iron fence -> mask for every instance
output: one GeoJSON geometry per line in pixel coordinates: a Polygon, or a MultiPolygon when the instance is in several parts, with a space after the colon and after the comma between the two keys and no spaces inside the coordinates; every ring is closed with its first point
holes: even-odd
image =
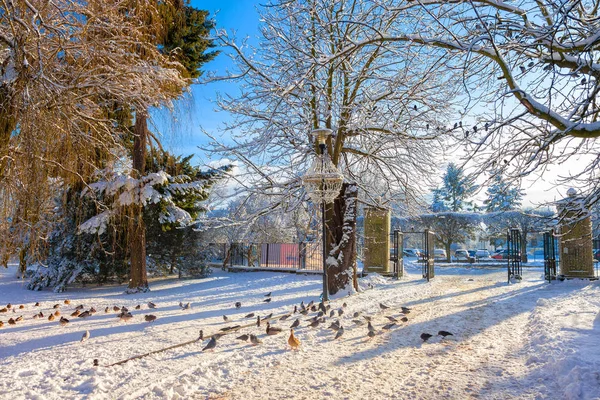
{"type": "Polygon", "coordinates": [[[230,267],[251,267],[265,269],[300,271],[322,271],[322,255],[321,244],[318,242],[303,242],[301,243],[232,243],[229,247],[229,261],[228,263],[230,267]]]}

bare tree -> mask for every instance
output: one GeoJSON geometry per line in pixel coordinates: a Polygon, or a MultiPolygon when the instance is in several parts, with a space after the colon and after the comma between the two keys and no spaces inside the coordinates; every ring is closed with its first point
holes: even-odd
{"type": "MultiPolygon", "coordinates": [[[[383,44],[397,43],[400,48],[408,44],[442,50],[452,57],[452,64],[463,72],[464,121],[457,119],[449,131],[462,131],[465,137],[464,144],[469,153],[469,160],[475,160],[479,173],[495,169],[516,180],[534,173],[543,173],[548,165],[563,162],[573,157],[582,157],[571,173],[566,172],[559,181],[581,186],[588,206],[600,200],[600,180],[598,176],[600,157],[597,139],[600,135],[600,106],[598,102],[600,67],[596,60],[600,44],[599,9],[597,1],[583,1],[521,0],[514,2],[479,0],[413,0],[401,3],[391,0],[373,0],[367,2],[390,18],[396,18],[393,29],[382,31],[374,24],[369,38],[351,36],[352,44],[339,51],[324,50],[320,55],[324,60],[345,59],[356,51],[377,48],[383,44]]],[[[353,23],[363,27],[364,21],[357,18],[353,23]]]]}
{"type": "MultiPolygon", "coordinates": [[[[444,153],[439,129],[452,112],[449,105],[455,94],[445,83],[455,77],[444,68],[442,52],[428,51],[409,45],[401,47],[384,44],[361,48],[341,59],[324,60],[323,54],[336,53],[354,45],[355,41],[371,37],[374,31],[387,32],[395,19],[384,18],[380,8],[370,2],[321,0],[298,2],[274,0],[262,9],[259,45],[254,47],[229,37],[226,32],[219,32],[218,41],[229,50],[237,69],[224,78],[239,81],[243,90],[239,96],[219,98],[218,107],[236,117],[233,122],[226,124],[225,131],[231,135],[232,144],[223,143],[215,136],[210,150],[239,161],[246,166],[235,178],[247,196],[257,193],[270,197],[270,202],[261,212],[268,212],[278,208],[291,210],[304,205],[306,200],[301,184],[301,176],[312,159],[316,147],[309,134],[314,128],[330,128],[334,133],[325,146],[335,165],[342,169],[347,181],[360,188],[360,201],[380,207],[394,198],[416,200],[434,170],[431,159],[444,153]]],[[[342,196],[326,210],[328,225],[328,249],[333,258],[344,262],[337,275],[344,276],[354,261],[351,257],[337,257],[345,248],[354,246],[355,234],[350,218],[345,212],[356,212],[357,206],[347,207],[342,196]],[[345,220],[350,224],[342,229],[345,220]]],[[[344,277],[332,280],[330,290],[333,294],[350,282],[344,277]]],[[[354,196],[356,191],[343,191],[354,196]]]]}

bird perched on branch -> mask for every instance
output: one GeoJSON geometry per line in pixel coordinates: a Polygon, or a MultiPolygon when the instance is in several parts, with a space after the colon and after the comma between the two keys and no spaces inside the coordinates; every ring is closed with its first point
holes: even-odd
{"type": "Polygon", "coordinates": [[[453,336],[453,334],[447,331],[441,330],[438,332],[438,336],[439,335],[445,338],[445,337],[449,336],[453,336]]]}
{"type": "Polygon", "coordinates": [[[282,332],[282,329],[278,327],[272,327],[268,321],[266,331],[267,335],[274,335],[278,334],[282,332]]]}
{"type": "Polygon", "coordinates": [[[294,330],[292,329],[290,329],[290,335],[288,339],[288,343],[293,350],[297,350],[301,343],[299,339],[294,336],[294,330]]]}
{"type": "Polygon", "coordinates": [[[152,302],[148,302],[147,304],[148,308],[153,309],[157,308],[156,307],[156,304],[152,302]]]}
{"type": "Polygon", "coordinates": [[[81,342],[83,342],[90,338],[90,334],[89,330],[86,330],[83,335],[81,339],[81,342]]]}
{"type": "Polygon", "coordinates": [[[434,335],[432,335],[428,333],[422,333],[420,336],[420,337],[423,341],[424,342],[425,342],[433,336],[434,335]]]}
{"type": "Polygon", "coordinates": [[[155,321],[158,318],[154,315],[150,314],[151,315],[145,315],[144,317],[145,321],[150,323],[151,322],[155,321]]]}
{"type": "Polygon", "coordinates": [[[253,346],[255,346],[260,344],[263,342],[255,335],[251,334],[250,336],[250,340],[253,346]]]}
{"type": "Polygon", "coordinates": [[[216,348],[217,342],[215,336],[213,336],[208,343],[202,350],[203,351],[214,350],[215,346],[216,348]]]}

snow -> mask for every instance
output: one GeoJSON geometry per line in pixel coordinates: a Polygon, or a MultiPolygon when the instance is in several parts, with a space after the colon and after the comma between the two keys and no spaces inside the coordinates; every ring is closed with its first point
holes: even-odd
{"type": "Polygon", "coordinates": [[[331,301],[334,311],[348,303],[340,320],[345,330],[344,336],[334,342],[334,331],[307,327],[307,315],[295,333],[302,343],[300,351],[290,351],[287,344],[287,328],[298,315],[274,323],[285,330],[278,336],[265,336],[264,327],[241,329],[241,333],[256,333],[264,343],[256,347],[234,340],[238,333],[221,337],[214,352],[201,352],[204,343],[194,343],[111,367],[105,366],[143,353],[196,339],[201,328],[206,336],[227,326],[254,322],[242,317],[249,313],[282,315],[301,302],[318,301],[322,284],[319,276],[268,272],[224,272],[216,269],[209,279],[198,280],[159,279],[151,282],[152,292],[124,295],[125,286],[71,287],[64,293],[26,291],[26,283],[15,279],[16,266],[0,270],[0,304],[26,305],[24,309],[0,315],[5,324],[0,330],[0,397],[19,399],[123,398],[162,399],[212,398],[217,399],[431,399],[435,398],[536,399],[592,399],[600,397],[600,283],[587,281],[543,282],[541,268],[525,268],[522,283],[507,285],[505,268],[480,268],[446,267],[436,269],[436,277],[429,282],[421,280],[419,267],[407,261],[405,277],[396,281],[373,273],[359,280],[361,292],[331,301]],[[46,316],[58,302],[63,315],[72,321],[65,327],[45,319],[31,319],[41,309],[46,316]],[[386,332],[380,328],[389,321],[383,315],[401,316],[400,305],[412,308],[408,321],[386,332]],[[378,335],[367,341],[367,328],[353,323],[355,312],[371,316],[378,335]],[[113,311],[105,315],[104,307],[127,306],[134,316],[130,322],[120,322],[113,311]],[[94,316],[85,319],[68,317],[78,303],[99,310],[94,316]],[[424,344],[419,337],[422,332],[436,333],[443,329],[455,334],[444,339],[436,335],[424,344]],[[12,327],[6,324],[7,319],[23,314],[25,320],[12,327]],[[155,323],[144,323],[144,314],[157,315],[155,323]],[[177,304],[191,302],[191,310],[182,310],[177,304]],[[145,303],[152,300],[158,308],[150,311],[145,303]],[[384,313],[379,309],[379,302],[392,307],[384,313]],[[86,329],[90,332],[89,340],[79,342],[86,329]],[[272,302],[264,303],[266,292],[272,292],[272,302]],[[233,307],[236,301],[243,302],[240,310],[233,307]],[[63,299],[71,299],[71,305],[63,305],[63,299]],[[98,359],[100,367],[93,367],[93,359],[98,359]],[[231,319],[224,323],[223,313],[231,319]]]}

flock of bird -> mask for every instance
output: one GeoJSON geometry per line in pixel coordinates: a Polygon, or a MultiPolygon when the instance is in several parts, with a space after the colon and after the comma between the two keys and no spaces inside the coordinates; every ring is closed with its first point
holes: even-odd
{"type": "MultiPolygon", "coordinates": [[[[90,317],[97,313],[97,310],[93,307],[84,310],[85,306],[81,304],[75,307],[72,313],[68,314],[71,319],[66,318],[61,312],[61,305],[63,309],[71,304],[70,300],[66,299],[62,305],[59,303],[53,305],[50,312],[46,316],[42,310],[33,314],[32,319],[46,319],[49,321],[54,321],[58,319],[58,323],[62,326],[66,326],[75,318],[85,319],[90,317]]],[[[132,313],[124,306],[119,307],[115,305],[112,307],[106,307],[104,311],[105,315],[111,312],[118,312],[117,317],[122,321],[127,322],[133,318],[132,313]]],[[[0,315],[11,313],[16,314],[19,309],[19,314],[26,309],[25,305],[14,306],[10,303],[0,309],[0,315]]],[[[7,320],[8,325],[14,325],[24,320],[23,314],[16,317],[12,317],[7,320]]],[[[148,314],[143,316],[146,322],[153,322],[158,318],[154,315],[148,314]]],[[[81,342],[86,340],[91,336],[88,330],[83,335],[81,342]]],[[[37,301],[32,308],[37,309],[41,309],[42,305],[37,301]]],[[[147,304],[148,308],[153,309],[157,307],[154,303],[149,302],[147,304]]],[[[138,304],[134,309],[139,310],[143,307],[138,304]]],[[[0,328],[4,327],[4,321],[0,320],[0,328]]],[[[187,308],[182,307],[182,309],[189,309],[190,306],[188,302],[187,308]]]]}
{"type": "MultiPolygon", "coordinates": [[[[287,342],[292,350],[296,350],[301,346],[301,342],[295,335],[295,329],[306,328],[314,329],[327,323],[327,317],[332,321],[327,329],[335,332],[333,340],[341,338],[346,332],[341,320],[348,306],[344,302],[340,308],[332,309],[331,304],[326,305],[322,302],[317,304],[313,301],[305,305],[303,300],[299,306],[295,305],[292,311],[281,316],[274,318],[272,313],[263,317],[254,313],[250,313],[244,316],[243,319],[256,319],[255,326],[260,328],[262,323],[266,321],[265,332],[267,336],[277,335],[283,332],[284,328],[271,325],[271,320],[285,321],[298,315],[289,327],[289,336],[287,342]],[[309,313],[314,315],[302,322],[302,316],[309,317],[309,313]],[[307,324],[302,326],[303,322],[307,324]]],[[[354,327],[367,324],[367,340],[371,339],[380,333],[373,324],[375,315],[363,315],[359,312],[353,312],[351,321],[354,327]]],[[[411,308],[401,306],[396,316],[390,315],[382,315],[388,322],[380,329],[384,331],[389,331],[401,323],[409,322],[407,315],[411,313],[411,308]]],[[[212,335],[208,343],[203,347],[202,351],[211,351],[215,349],[219,340],[228,333],[237,332],[242,329],[253,325],[233,325],[222,328],[219,333],[212,335]]],[[[262,340],[255,334],[246,333],[236,337],[236,341],[249,342],[254,346],[262,344],[262,340]]],[[[384,314],[394,310],[389,306],[379,302],[379,308],[384,314]]],[[[420,337],[424,343],[434,335],[424,332],[420,337]]],[[[442,330],[437,333],[444,338],[454,334],[442,330]]],[[[270,292],[264,295],[266,299],[262,302],[270,302],[272,298],[270,292]]],[[[222,317],[224,322],[229,322],[231,318],[224,314],[222,317]]],[[[205,337],[201,329],[198,340],[203,341],[205,337]]],[[[242,306],[241,302],[237,302],[233,305],[238,309],[242,306]]]]}
{"type": "MultiPolygon", "coordinates": [[[[346,333],[342,321],[347,309],[347,304],[343,303],[341,307],[334,310],[330,304],[326,305],[322,302],[316,304],[313,300],[305,305],[303,301],[298,305],[294,305],[293,310],[281,316],[273,317],[272,313],[262,317],[253,313],[246,314],[242,319],[255,319],[254,323],[243,325],[233,325],[220,329],[219,333],[210,336],[208,343],[203,347],[202,351],[215,350],[219,339],[224,336],[255,325],[259,328],[264,324],[266,336],[280,335],[285,329],[271,324],[276,320],[281,322],[296,317],[289,327],[289,336],[287,342],[292,350],[296,350],[301,346],[301,342],[295,335],[295,329],[307,328],[315,329],[326,324],[328,317],[331,322],[327,328],[334,332],[333,340],[338,340],[346,333]]],[[[382,317],[387,320],[379,332],[373,324],[377,315],[363,315],[359,312],[354,312],[350,318],[353,328],[366,325],[367,329],[365,333],[368,340],[373,338],[382,331],[389,331],[400,324],[409,322],[408,315],[412,312],[411,308],[403,306],[396,310],[380,302],[379,307],[382,317]],[[391,315],[395,310],[397,315],[391,315]]],[[[60,317],[58,323],[62,326],[67,326],[71,321],[61,314],[61,304],[55,304],[46,317],[42,311],[36,312],[32,318],[37,319],[47,318],[50,322],[60,317]]],[[[124,306],[105,307],[104,314],[115,312],[120,320],[124,322],[131,320],[135,316],[124,306]]],[[[73,318],[87,318],[92,316],[98,311],[93,307],[84,310],[84,305],[77,305],[69,316],[73,318]]],[[[262,340],[254,333],[247,333],[236,337],[236,340],[249,343],[254,346],[262,344],[262,340]]],[[[17,310],[25,310],[25,305],[14,306],[10,303],[0,310],[0,314],[11,312],[16,315],[17,310]]],[[[8,319],[8,325],[15,325],[24,319],[22,315],[18,317],[8,319]]],[[[421,341],[426,342],[435,335],[425,332],[420,335],[421,341]]],[[[191,303],[179,302],[180,310],[191,310],[191,303]]],[[[145,314],[144,321],[151,323],[158,318],[152,314],[145,314]]],[[[272,300],[272,292],[265,294],[263,302],[268,303],[272,300]]],[[[86,330],[81,339],[82,343],[91,337],[90,332],[86,330]]],[[[444,338],[453,334],[447,331],[441,330],[437,333],[444,338]]],[[[157,309],[156,303],[147,302],[148,309],[157,309]]],[[[201,342],[205,339],[202,329],[197,340],[201,342]]],[[[233,318],[223,314],[223,321],[228,322],[233,318]]],[[[242,306],[241,302],[237,302],[233,305],[239,310],[242,306]]],[[[70,305],[70,300],[64,300],[64,306],[70,305]]],[[[143,307],[138,304],[134,309],[139,310],[143,307]]],[[[0,320],[0,328],[4,327],[4,322],[0,320]]],[[[41,307],[38,301],[33,308],[41,307]]]]}

